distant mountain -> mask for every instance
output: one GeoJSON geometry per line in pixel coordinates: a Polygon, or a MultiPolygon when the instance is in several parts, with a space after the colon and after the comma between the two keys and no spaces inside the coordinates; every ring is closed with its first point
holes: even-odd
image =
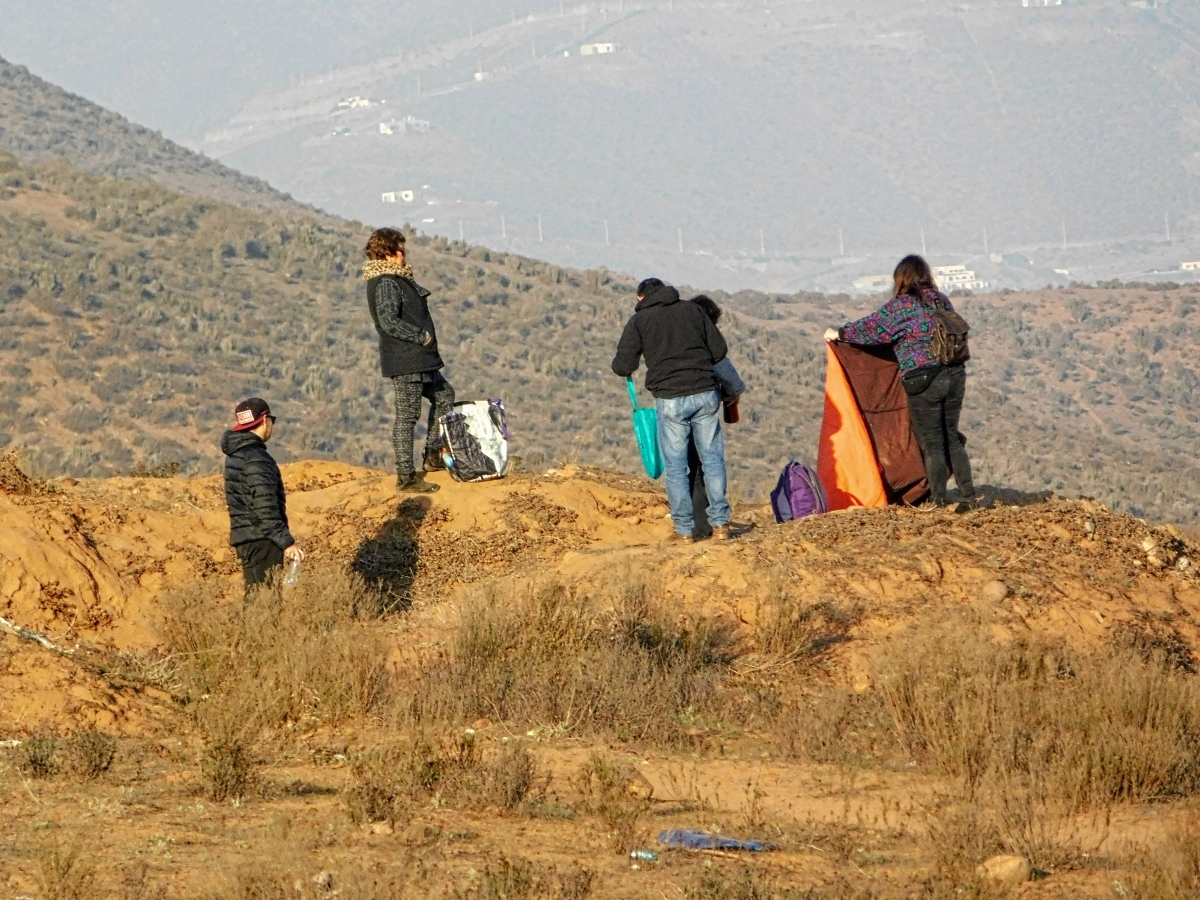
{"type": "Polygon", "coordinates": [[[309,209],[260,179],[246,175],[164,138],[161,134],[131,122],[121,116],[47,82],[19,66],[0,58],[0,147],[31,163],[62,156],[85,172],[135,181],[153,180],[165,186],[192,194],[253,208],[279,211],[309,209]]]}
{"type": "Polygon", "coordinates": [[[421,229],[570,264],[644,272],[663,269],[710,284],[831,290],[922,246],[944,263],[965,262],[1012,287],[1107,279],[1131,269],[1172,268],[1200,252],[1193,183],[1200,170],[1200,8],[1195,3],[1098,0],[1049,5],[1011,0],[951,4],[929,0],[857,0],[853,3],[627,1],[565,4],[425,45],[382,40],[354,62],[286,85],[265,86],[199,145],[205,152],[339,214],[370,222],[403,218],[421,229]],[[1018,252],[1033,257],[1047,274],[1038,278],[988,258],[1018,252]],[[413,190],[412,202],[383,203],[382,195],[413,190]],[[397,125],[409,117],[429,123],[428,132],[397,125]]]}

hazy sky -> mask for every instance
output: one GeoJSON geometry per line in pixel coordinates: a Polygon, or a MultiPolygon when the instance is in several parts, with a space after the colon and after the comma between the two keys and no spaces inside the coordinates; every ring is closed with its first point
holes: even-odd
{"type": "MultiPolygon", "coordinates": [[[[514,5],[506,0],[311,0],[290,3],[285,0],[89,0],[0,0],[0,57],[28,66],[34,73],[179,140],[190,140],[234,114],[246,99],[264,87],[287,83],[292,75],[313,75],[329,68],[383,55],[382,49],[409,44],[411,49],[509,19],[514,5]]],[[[547,5],[539,0],[530,9],[547,5]]]]}
{"type": "Polygon", "coordinates": [[[1193,180],[1200,172],[1200,15],[1192,2],[1136,10],[1121,0],[1090,0],[1049,7],[1002,0],[954,4],[936,0],[569,0],[270,0],[0,0],[0,55],[32,72],[335,213],[373,223],[402,217],[421,228],[494,246],[512,246],[574,264],[609,264],[619,252],[805,257],[840,266],[846,256],[922,249],[955,264],[973,256],[982,267],[997,250],[1036,256],[1042,281],[1104,256],[1105,242],[1156,243],[1169,219],[1176,235],[1196,234],[1193,180]],[[380,132],[383,120],[408,115],[433,123],[420,137],[380,132]],[[434,186],[411,206],[381,206],[383,192],[434,186]],[[618,51],[602,58],[578,52],[586,40],[611,41],[618,51]],[[341,110],[338,103],[356,93],[373,98],[369,109],[341,110]],[[542,246],[538,222],[561,246],[542,246]],[[370,72],[343,71],[362,62],[370,72]]]}

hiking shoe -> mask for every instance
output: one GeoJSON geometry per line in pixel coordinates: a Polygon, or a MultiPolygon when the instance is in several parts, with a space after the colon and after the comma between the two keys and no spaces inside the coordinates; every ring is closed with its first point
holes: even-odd
{"type": "Polygon", "coordinates": [[[729,541],[733,536],[730,525],[719,525],[712,528],[712,539],[719,541],[729,541]]]}
{"type": "Polygon", "coordinates": [[[398,492],[405,493],[431,493],[436,492],[440,489],[439,485],[425,481],[420,473],[416,473],[408,478],[398,478],[397,488],[398,492]]]}
{"type": "Polygon", "coordinates": [[[972,497],[958,502],[954,509],[954,514],[963,514],[981,508],[981,504],[978,498],[972,497]]]}
{"type": "Polygon", "coordinates": [[[739,537],[748,533],[754,529],[755,525],[752,523],[739,523],[731,521],[728,525],[729,534],[731,538],[739,537]]]}
{"type": "Polygon", "coordinates": [[[425,472],[442,471],[446,469],[445,463],[440,452],[434,451],[426,451],[424,455],[423,467],[425,472]]]}
{"type": "Polygon", "coordinates": [[[675,532],[662,542],[666,545],[670,545],[689,544],[694,543],[694,537],[689,534],[682,534],[675,532]]]}

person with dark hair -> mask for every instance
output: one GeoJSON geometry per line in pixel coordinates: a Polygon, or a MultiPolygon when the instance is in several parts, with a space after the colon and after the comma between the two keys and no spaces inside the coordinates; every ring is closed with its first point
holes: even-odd
{"type": "MultiPolygon", "coordinates": [[[[689,437],[688,448],[688,475],[695,521],[693,539],[700,540],[710,537],[712,532],[705,512],[708,502],[704,482],[703,468],[693,439],[689,437]]],[[[727,355],[714,363],[714,373],[721,396],[725,423],[732,424],[738,422],[738,400],[747,389],[731,359],[727,355]]],[[[719,321],[723,312],[720,306],[711,298],[706,295],[698,295],[692,299],[706,314],[715,326],[719,321]]],[[[746,526],[733,526],[737,529],[746,526]]]]}
{"type": "Polygon", "coordinates": [[[949,298],[939,290],[928,263],[920,256],[908,255],[895,267],[893,296],[885,305],[869,316],[825,332],[825,340],[864,345],[891,345],[899,364],[913,426],[923,453],[932,506],[946,506],[946,488],[951,468],[958,488],[957,512],[965,512],[978,507],[969,460],[958,426],[965,393],[966,372],[963,363],[945,365],[940,363],[933,349],[936,311],[954,312],[949,298]]]}
{"type": "Polygon", "coordinates": [[[247,598],[288,560],[303,561],[304,554],[289,531],[284,485],[279,468],[266,448],[266,443],[272,436],[276,419],[265,400],[255,397],[243,401],[235,408],[235,425],[222,436],[221,448],[226,457],[224,469],[225,492],[231,525],[230,542],[242,563],[247,598]]]}
{"type": "Polygon", "coordinates": [[[440,418],[453,410],[455,396],[453,388],[440,372],[444,365],[439,353],[436,332],[428,304],[429,291],[415,282],[412,267],[406,262],[405,236],[400,230],[385,228],[373,232],[365,247],[367,257],[362,276],[367,286],[368,307],[379,336],[381,373],[392,380],[395,405],[393,437],[399,492],[430,493],[439,490],[439,485],[424,480],[424,474],[445,467],[441,457],[442,442],[440,418]],[[420,414],[422,397],[430,402],[424,457],[423,473],[416,473],[413,456],[414,432],[420,414]]]}
{"type": "Polygon", "coordinates": [[[612,371],[623,378],[631,376],[644,356],[647,368],[646,386],[655,397],[660,448],[665,466],[666,486],[675,532],[669,540],[680,543],[693,541],[694,511],[687,476],[687,451],[689,438],[693,439],[704,473],[708,500],[707,515],[717,539],[730,539],[730,507],[726,497],[726,476],[720,414],[721,400],[713,370],[714,362],[727,356],[726,341],[699,305],[682,301],[677,290],[658,279],[648,279],[639,284],[636,309],[623,330],[612,365],[612,371]]]}

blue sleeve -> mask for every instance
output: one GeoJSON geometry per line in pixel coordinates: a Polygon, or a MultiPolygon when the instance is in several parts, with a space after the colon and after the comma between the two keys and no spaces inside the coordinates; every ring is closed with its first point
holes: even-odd
{"type": "Polygon", "coordinates": [[[735,399],[745,393],[747,388],[731,360],[726,356],[714,364],[714,374],[717,379],[722,397],[729,399],[735,399]]]}

